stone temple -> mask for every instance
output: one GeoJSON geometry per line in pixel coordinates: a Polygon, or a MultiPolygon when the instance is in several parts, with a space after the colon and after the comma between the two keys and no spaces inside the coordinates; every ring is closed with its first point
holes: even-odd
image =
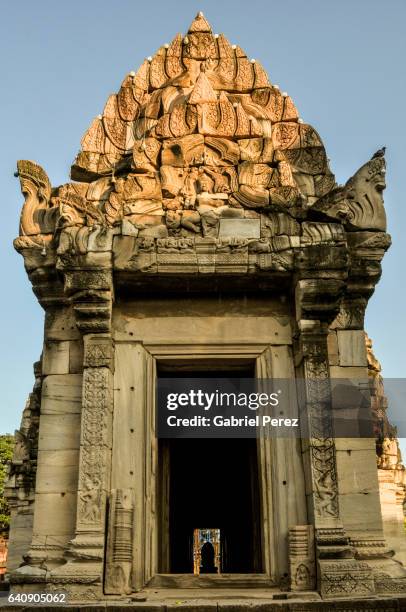
{"type": "MultiPolygon", "coordinates": [[[[207,608],[272,610],[300,601],[300,610],[397,610],[406,591],[406,571],[399,559],[405,552],[402,532],[391,527],[389,547],[380,502],[375,438],[335,438],[331,417],[317,419],[321,404],[335,405],[324,384],[330,379],[361,379],[380,372],[365,342],[364,312],[381,274],[381,261],[390,244],[382,195],[385,185],[384,149],[379,150],[343,186],[337,185],[318,132],[301,120],[290,97],[271,84],[261,64],[223,36],[214,34],[201,12],[184,35],[178,35],[127,77],[86,132],[71,170],[71,182],[53,188],[45,171],[33,161],[18,161],[18,174],[24,199],[16,248],[20,252],[35,295],[46,313],[42,358],[35,366],[35,384],[23,414],[7,488],[12,515],[8,569],[13,592],[66,591],[70,602],[126,602],[155,611],[180,604],[189,609],[207,608]],[[157,377],[187,373],[225,373],[256,378],[305,378],[308,438],[166,442],[156,438],[154,393],[157,377]],[[192,547],[205,539],[197,528],[216,527],[212,549],[198,552],[218,573],[198,575],[189,560],[192,547]],[[221,530],[228,535],[228,558],[221,562],[221,530]],[[206,482],[205,496],[199,496],[201,481],[206,482]]],[[[384,461],[392,453],[381,449],[381,467],[387,467],[387,491],[404,491],[404,468],[384,461]]]]}

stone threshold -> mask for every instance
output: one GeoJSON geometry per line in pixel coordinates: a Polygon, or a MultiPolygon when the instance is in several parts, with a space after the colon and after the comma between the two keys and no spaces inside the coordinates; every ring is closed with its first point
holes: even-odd
{"type": "Polygon", "coordinates": [[[149,590],[156,588],[183,589],[204,589],[213,588],[218,589],[229,588],[247,588],[251,589],[260,588],[271,588],[281,591],[268,574],[263,573],[241,574],[232,573],[210,574],[201,574],[197,575],[188,573],[180,574],[162,574],[155,574],[146,587],[149,590]]]}

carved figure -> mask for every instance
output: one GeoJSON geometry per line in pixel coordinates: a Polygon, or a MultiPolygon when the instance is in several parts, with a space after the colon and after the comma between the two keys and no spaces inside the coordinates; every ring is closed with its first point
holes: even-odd
{"type": "Polygon", "coordinates": [[[308,568],[303,564],[305,563],[300,563],[298,567],[297,568],[295,576],[295,581],[298,588],[300,591],[300,588],[307,587],[309,583],[309,579],[310,577],[308,568]]]}
{"type": "Polygon", "coordinates": [[[93,483],[90,479],[86,479],[85,484],[85,490],[80,493],[80,499],[82,503],[82,521],[86,523],[91,523],[98,522],[100,519],[101,510],[100,505],[100,489],[101,483],[99,479],[95,478],[93,483]]]}
{"type": "Polygon", "coordinates": [[[34,162],[27,160],[21,160],[17,162],[17,171],[16,175],[20,180],[21,190],[25,198],[20,219],[20,236],[32,236],[53,233],[55,226],[57,209],[53,209],[50,202],[51,196],[51,185],[48,177],[43,168],[34,162]]]}
{"type": "Polygon", "coordinates": [[[183,201],[186,208],[193,208],[195,204],[196,200],[196,183],[198,176],[198,170],[196,167],[192,167],[188,172],[184,181],[183,187],[180,191],[180,195],[183,196],[183,201]]]}
{"type": "Polygon", "coordinates": [[[335,500],[336,494],[332,486],[332,482],[330,470],[326,468],[324,473],[315,478],[315,485],[317,494],[319,499],[318,510],[321,516],[324,513],[330,514],[331,516],[335,516],[335,510],[333,506],[335,500]]]}
{"type": "Polygon", "coordinates": [[[59,205],[59,216],[58,227],[65,227],[75,225],[86,225],[91,226],[97,224],[102,225],[106,225],[106,219],[102,212],[94,205],[79,195],[69,193],[64,197],[58,197],[54,198],[54,202],[59,205]]]}
{"type": "Polygon", "coordinates": [[[355,173],[347,182],[344,187],[335,188],[331,193],[319,200],[312,206],[312,210],[324,213],[327,217],[342,220],[349,228],[367,230],[386,231],[386,216],[384,208],[382,191],[386,188],[385,179],[386,168],[385,161],[382,153],[374,156],[355,173]]]}

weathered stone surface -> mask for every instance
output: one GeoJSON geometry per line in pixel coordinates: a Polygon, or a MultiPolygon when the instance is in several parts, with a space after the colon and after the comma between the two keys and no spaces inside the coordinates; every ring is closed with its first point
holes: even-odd
{"type": "MultiPolygon", "coordinates": [[[[335,438],[333,415],[353,416],[362,406],[348,389],[339,398],[327,379],[371,379],[374,425],[379,433],[378,452],[382,503],[387,514],[385,531],[393,544],[400,531],[400,496],[404,498],[405,478],[393,430],[382,416],[386,409],[376,362],[373,377],[367,367],[363,322],[365,307],[381,274],[381,260],[390,244],[383,205],[385,150],[378,151],[343,187],[337,187],[319,134],[301,121],[290,97],[271,84],[262,66],[221,35],[214,35],[203,14],[198,15],[183,38],[181,34],[142,64],[137,74],[130,73],[83,137],[71,174],[73,181],[52,189],[45,171],[32,161],[18,161],[18,173],[24,198],[19,236],[13,245],[22,254],[34,292],[46,312],[43,362],[19,429],[7,487],[13,519],[11,550],[13,577],[25,590],[67,587],[74,602],[107,602],[106,596],[132,596],[149,584],[151,601],[133,604],[145,608],[164,607],[241,609],[235,594],[255,593],[255,608],[271,609],[271,598],[262,598],[259,588],[299,591],[330,600],[374,596],[393,591],[406,592],[406,570],[391,560],[383,539],[374,439],[358,438],[345,439],[335,438]],[[264,379],[304,377],[306,385],[293,386],[287,399],[299,416],[302,438],[260,438],[249,462],[251,499],[241,492],[241,508],[251,508],[250,524],[258,531],[250,574],[221,573],[207,577],[170,573],[172,487],[176,479],[165,443],[157,440],[155,428],[155,391],[157,375],[175,370],[177,376],[187,370],[248,372],[264,379]],[[230,585],[231,600],[197,602],[170,600],[164,604],[151,590],[169,587],[191,589],[230,585]]],[[[220,468],[202,476],[210,495],[210,478],[223,478],[220,468]]],[[[203,523],[192,500],[188,514],[203,523]]],[[[218,497],[225,481],[217,480],[218,497]]],[[[225,541],[223,551],[234,554],[225,541]]]]}
{"type": "Polygon", "coordinates": [[[384,151],[378,151],[346,184],[343,188],[338,188],[322,198],[314,205],[314,209],[324,213],[327,217],[344,220],[347,227],[355,229],[386,231],[386,216],[383,203],[382,193],[385,187],[385,176],[386,168],[384,156],[384,151]]]}
{"type": "Polygon", "coordinates": [[[42,450],[70,450],[79,448],[80,434],[80,414],[65,414],[44,414],[41,419],[41,423],[39,437],[39,448],[42,450]]]}
{"type": "Polygon", "coordinates": [[[339,355],[339,366],[367,366],[367,360],[365,342],[365,333],[361,330],[358,331],[354,330],[338,330],[337,335],[339,355]]]}
{"type": "Polygon", "coordinates": [[[70,372],[69,361],[70,341],[57,342],[53,341],[47,341],[44,346],[42,371],[43,375],[54,374],[66,374],[70,372]]]}
{"type": "Polygon", "coordinates": [[[73,535],[74,531],[76,497],[76,493],[67,492],[63,495],[60,493],[38,493],[36,496],[36,510],[34,526],[34,533],[41,541],[42,537],[54,538],[57,536],[66,536],[65,542],[73,535]]]}
{"type": "Polygon", "coordinates": [[[58,450],[40,450],[38,454],[38,463],[36,493],[57,493],[63,496],[67,492],[77,493],[79,454],[77,450],[58,450]]]}
{"type": "Polygon", "coordinates": [[[42,413],[51,415],[64,414],[79,414],[81,410],[82,378],[81,374],[67,374],[65,375],[56,375],[48,376],[44,379],[42,395],[42,413]]]}
{"type": "Polygon", "coordinates": [[[256,238],[260,238],[260,219],[220,219],[219,233],[219,237],[233,237],[256,238]]]}

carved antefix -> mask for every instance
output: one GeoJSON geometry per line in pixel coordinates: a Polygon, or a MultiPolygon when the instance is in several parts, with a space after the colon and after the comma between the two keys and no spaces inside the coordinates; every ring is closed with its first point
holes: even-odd
{"type": "Polygon", "coordinates": [[[119,489],[111,491],[109,509],[108,534],[106,556],[105,590],[106,594],[114,594],[131,593],[131,575],[133,556],[133,526],[134,514],[133,491],[130,489],[119,489]]]}

